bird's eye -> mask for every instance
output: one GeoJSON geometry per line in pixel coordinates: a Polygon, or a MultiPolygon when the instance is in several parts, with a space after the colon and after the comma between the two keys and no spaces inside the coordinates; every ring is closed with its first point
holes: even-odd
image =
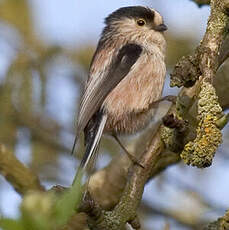
{"type": "Polygon", "coordinates": [[[144,26],[146,23],[144,19],[139,19],[138,18],[137,23],[139,26],[144,26]]]}

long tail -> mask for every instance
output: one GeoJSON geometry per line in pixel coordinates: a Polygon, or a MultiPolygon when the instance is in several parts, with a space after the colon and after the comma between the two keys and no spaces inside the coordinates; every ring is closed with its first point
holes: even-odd
{"type": "MultiPolygon", "coordinates": [[[[81,176],[86,173],[88,169],[93,167],[96,157],[96,153],[98,149],[101,138],[107,119],[107,115],[101,112],[97,112],[89,122],[86,128],[85,129],[85,141],[86,149],[76,174],[74,181],[82,178],[79,178],[79,174],[81,176]]],[[[76,142],[75,140],[73,147],[73,153],[76,146],[76,142]]]]}
{"type": "Polygon", "coordinates": [[[85,131],[86,150],[84,155],[80,164],[80,167],[85,170],[87,167],[91,159],[94,158],[96,151],[98,148],[105,125],[106,123],[107,117],[108,116],[103,114],[101,117],[97,118],[96,119],[91,128],[90,126],[89,129],[86,133],[85,131]]]}

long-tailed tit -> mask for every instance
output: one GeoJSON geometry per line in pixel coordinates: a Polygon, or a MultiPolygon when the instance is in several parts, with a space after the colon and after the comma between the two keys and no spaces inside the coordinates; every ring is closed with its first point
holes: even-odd
{"type": "Polygon", "coordinates": [[[109,15],[105,20],[105,25],[95,53],[91,63],[88,80],[81,101],[78,118],[76,139],[73,149],[74,152],[76,142],[80,133],[84,131],[86,150],[80,165],[80,169],[85,169],[97,150],[101,137],[104,132],[112,135],[127,134],[132,134],[147,126],[152,117],[151,104],[161,98],[166,73],[165,56],[166,42],[163,33],[167,28],[163,21],[162,17],[156,10],[140,6],[132,6],[118,9],[109,15]]]}

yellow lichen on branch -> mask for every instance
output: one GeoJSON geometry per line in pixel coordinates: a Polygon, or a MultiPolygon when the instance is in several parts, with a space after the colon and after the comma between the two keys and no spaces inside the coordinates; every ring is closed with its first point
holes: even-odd
{"type": "Polygon", "coordinates": [[[221,132],[216,123],[219,118],[222,117],[222,109],[219,104],[217,95],[216,95],[214,87],[208,82],[203,81],[201,87],[198,99],[198,116],[199,124],[198,122],[197,132],[195,140],[189,142],[185,145],[184,149],[181,154],[181,158],[188,164],[202,168],[210,166],[213,158],[217,149],[222,141],[222,136],[221,132]]]}

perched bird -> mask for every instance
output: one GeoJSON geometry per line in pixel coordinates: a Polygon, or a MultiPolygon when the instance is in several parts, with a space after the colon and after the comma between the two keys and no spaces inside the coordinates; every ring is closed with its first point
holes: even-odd
{"type": "Polygon", "coordinates": [[[78,117],[76,138],[73,148],[74,153],[77,140],[81,132],[84,131],[85,142],[86,150],[80,165],[80,169],[85,169],[91,159],[95,154],[98,148],[101,137],[104,132],[115,136],[118,141],[117,135],[122,134],[131,134],[146,127],[152,117],[152,104],[160,98],[162,93],[166,71],[165,61],[164,63],[165,56],[166,42],[163,33],[167,28],[163,22],[163,18],[156,10],[141,6],[132,6],[118,9],[109,15],[105,20],[105,27],[103,30],[90,66],[89,76],[86,85],[81,101],[78,117]]]}

